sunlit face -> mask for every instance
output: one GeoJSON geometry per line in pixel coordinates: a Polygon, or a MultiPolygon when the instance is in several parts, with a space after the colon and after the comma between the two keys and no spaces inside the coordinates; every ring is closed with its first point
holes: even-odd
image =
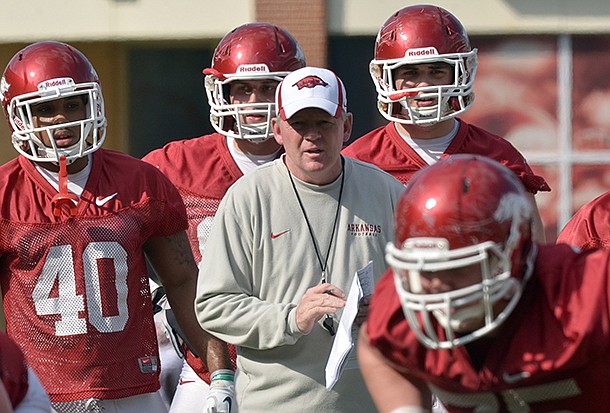
{"type": "Polygon", "coordinates": [[[268,115],[274,116],[275,91],[279,83],[278,81],[269,79],[262,79],[258,80],[237,80],[229,83],[229,99],[231,104],[240,105],[239,114],[239,121],[234,124],[234,131],[239,133],[246,139],[237,139],[234,144],[238,151],[255,155],[265,155],[277,152],[280,147],[273,139],[263,139],[252,141],[249,138],[250,134],[262,136],[270,131],[268,115]],[[251,124],[252,128],[244,127],[251,124]]]}
{"type": "MultiPolygon", "coordinates": [[[[395,90],[400,90],[420,88],[430,88],[426,90],[414,91],[409,90],[406,99],[400,101],[400,112],[397,116],[409,119],[411,111],[423,119],[436,117],[440,109],[441,114],[444,109],[438,105],[446,105],[447,103],[439,102],[439,86],[450,85],[454,83],[455,66],[441,62],[432,62],[400,66],[393,71],[394,84],[395,90]]],[[[453,122],[448,120],[418,125],[397,124],[400,130],[407,130],[409,134],[418,138],[434,138],[445,135],[450,132],[453,122]]]]}
{"type": "MultiPolygon", "coordinates": [[[[454,68],[450,64],[439,62],[426,63],[400,66],[394,70],[393,74],[396,90],[452,84],[454,80],[454,68]]],[[[430,97],[429,99],[411,100],[410,104],[414,107],[418,107],[423,108],[436,105],[438,100],[430,97]]]]}
{"type": "MultiPolygon", "coordinates": [[[[31,106],[33,125],[38,128],[42,127],[55,126],[60,124],[82,120],[86,118],[87,107],[84,96],[71,96],[73,97],[62,98],[36,104],[31,106]]],[[[81,129],[79,125],[69,127],[53,129],[51,133],[55,142],[58,147],[68,147],[78,143],[81,136],[81,129]]],[[[48,147],[53,147],[48,132],[38,132],[37,137],[48,147]]]]}
{"type": "MultiPolygon", "coordinates": [[[[235,104],[262,103],[274,103],[275,97],[275,91],[279,83],[276,80],[262,79],[260,80],[237,80],[229,84],[230,103],[235,104]]],[[[267,116],[264,114],[249,114],[245,115],[240,115],[240,122],[247,124],[259,124],[267,121],[267,116]]]]}
{"type": "Polygon", "coordinates": [[[397,90],[409,88],[444,85],[453,83],[454,69],[450,64],[439,62],[426,63],[401,66],[395,69],[393,74],[396,88],[397,90]]]}
{"type": "Polygon", "coordinates": [[[273,130],[276,141],[284,146],[286,153],[286,164],[293,175],[306,182],[317,184],[326,184],[331,182],[339,176],[342,168],[340,154],[343,144],[350,137],[352,126],[352,115],[348,113],[336,118],[321,109],[315,108],[307,108],[299,111],[286,121],[275,118],[272,122],[273,130]]]}

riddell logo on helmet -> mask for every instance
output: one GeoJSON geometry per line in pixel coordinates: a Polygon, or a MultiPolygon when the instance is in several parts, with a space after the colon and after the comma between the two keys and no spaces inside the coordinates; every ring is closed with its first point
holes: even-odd
{"type": "Polygon", "coordinates": [[[60,79],[55,79],[48,81],[42,82],[42,87],[45,88],[61,86],[69,84],[68,83],[68,79],[64,78],[60,79]]]}
{"type": "Polygon", "coordinates": [[[237,68],[236,73],[269,73],[269,70],[266,64],[250,64],[248,65],[241,65],[237,68]]]}
{"type": "Polygon", "coordinates": [[[25,130],[25,127],[23,123],[19,118],[15,117],[12,117],[13,121],[18,130],[25,130]]]}
{"type": "Polygon", "coordinates": [[[319,77],[315,75],[310,75],[300,80],[294,84],[292,85],[295,86],[300,90],[304,88],[313,88],[316,86],[321,86],[325,87],[329,84],[323,80],[319,77]]]}
{"type": "Polygon", "coordinates": [[[418,57],[429,56],[438,55],[438,51],[433,47],[429,47],[427,48],[408,49],[405,54],[405,57],[418,57]]]}
{"type": "Polygon", "coordinates": [[[67,78],[56,78],[47,80],[39,83],[38,86],[38,91],[43,95],[47,95],[55,92],[57,89],[62,90],[68,90],[72,89],[75,85],[74,79],[65,77],[67,78]]]}

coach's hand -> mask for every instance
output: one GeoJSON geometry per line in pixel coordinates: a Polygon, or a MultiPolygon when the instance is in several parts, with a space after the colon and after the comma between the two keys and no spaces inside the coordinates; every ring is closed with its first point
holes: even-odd
{"type": "Polygon", "coordinates": [[[311,288],[306,291],[296,309],[296,325],[303,334],[308,334],[312,331],[314,324],[320,320],[324,315],[336,313],[337,309],[345,307],[345,294],[337,287],[328,283],[324,283],[311,288]]]}

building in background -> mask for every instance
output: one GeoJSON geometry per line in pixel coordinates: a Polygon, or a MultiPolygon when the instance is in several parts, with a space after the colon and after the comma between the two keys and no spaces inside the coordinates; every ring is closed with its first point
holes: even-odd
{"type": "MultiPolygon", "coordinates": [[[[375,108],[375,92],[368,71],[377,30],[392,12],[417,1],[377,0],[234,0],[225,2],[182,0],[90,0],[81,2],[58,0],[54,2],[9,0],[4,4],[0,19],[0,66],[4,66],[16,51],[30,42],[52,39],[72,43],[86,54],[97,69],[102,80],[110,125],[106,146],[141,156],[171,140],[196,136],[211,132],[201,70],[209,65],[214,47],[227,30],[247,22],[268,21],[284,27],[295,35],[304,48],[308,64],[331,68],[344,80],[350,96],[350,109],[355,115],[353,136],[359,136],[384,122],[375,108]]],[[[474,47],[479,48],[479,66],[475,88],[477,100],[463,118],[509,139],[527,158],[534,170],[545,177],[553,189],[551,193],[541,193],[537,197],[549,241],[553,241],[557,233],[577,208],[610,188],[610,75],[610,3],[606,0],[557,0],[550,2],[523,0],[447,0],[435,2],[459,17],[467,29],[474,47]]],[[[0,163],[16,156],[5,124],[0,122],[0,163]]]]}

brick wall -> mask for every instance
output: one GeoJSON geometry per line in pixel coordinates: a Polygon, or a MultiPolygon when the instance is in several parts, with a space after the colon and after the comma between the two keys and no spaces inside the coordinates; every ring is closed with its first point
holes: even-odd
{"type": "Polygon", "coordinates": [[[327,61],[326,0],[255,0],[255,19],[259,22],[266,22],[275,24],[289,31],[301,45],[304,51],[308,66],[326,67],[327,61]]]}

